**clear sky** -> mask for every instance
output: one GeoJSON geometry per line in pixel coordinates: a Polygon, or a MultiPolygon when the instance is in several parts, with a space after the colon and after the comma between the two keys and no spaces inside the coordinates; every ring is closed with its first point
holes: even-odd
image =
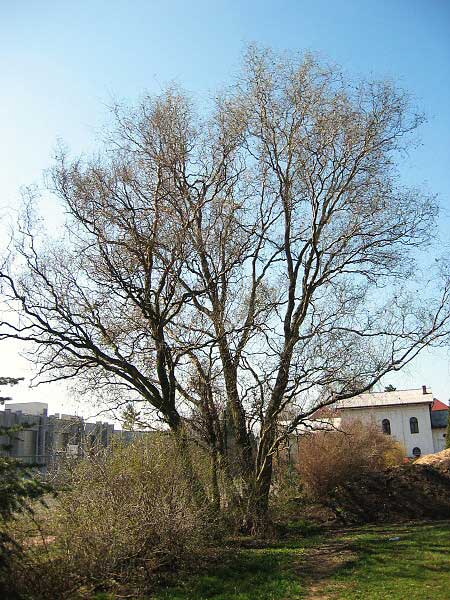
{"type": "MultiPolygon", "coordinates": [[[[0,217],[17,204],[19,187],[39,180],[43,169],[49,166],[57,138],[62,138],[73,152],[81,152],[94,147],[96,133],[106,118],[106,106],[114,98],[134,100],[145,91],[158,92],[166,83],[177,82],[199,101],[209,98],[217,87],[228,83],[238,70],[241,55],[247,44],[253,42],[279,50],[312,50],[339,64],[350,74],[379,78],[390,77],[411,93],[429,119],[421,131],[422,146],[408,157],[402,175],[407,183],[423,185],[437,193],[444,208],[441,233],[447,241],[450,202],[450,0],[301,0],[255,1],[173,0],[167,3],[154,0],[79,0],[75,2],[48,0],[0,1],[0,217]]],[[[442,351],[426,356],[394,381],[398,386],[416,387],[427,383],[442,400],[450,397],[450,378],[448,354],[442,351]]],[[[15,390],[15,401],[36,400],[49,401],[51,411],[76,410],[61,387],[49,386],[29,393],[23,385],[15,390]]],[[[1,374],[28,374],[27,367],[18,356],[16,346],[8,343],[0,346],[1,374]]]]}

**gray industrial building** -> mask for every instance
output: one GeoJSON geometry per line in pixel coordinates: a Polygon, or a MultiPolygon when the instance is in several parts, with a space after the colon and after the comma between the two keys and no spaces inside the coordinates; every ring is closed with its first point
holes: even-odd
{"type": "Polygon", "coordinates": [[[0,455],[5,455],[19,459],[23,462],[42,467],[52,465],[62,457],[73,456],[81,456],[86,449],[97,449],[106,448],[117,434],[122,437],[121,431],[114,431],[114,425],[106,422],[91,423],[78,416],[62,414],[48,415],[48,407],[47,403],[31,402],[29,403],[9,403],[4,410],[0,412],[0,427],[26,426],[26,428],[7,436],[0,436],[0,455]]]}

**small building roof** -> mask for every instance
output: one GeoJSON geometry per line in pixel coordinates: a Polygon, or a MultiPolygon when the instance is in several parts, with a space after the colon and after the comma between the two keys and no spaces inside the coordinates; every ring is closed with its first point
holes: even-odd
{"type": "Polygon", "coordinates": [[[336,408],[341,409],[352,409],[372,407],[374,408],[379,407],[416,404],[426,404],[431,405],[433,401],[433,397],[430,391],[423,387],[422,388],[406,390],[398,390],[387,392],[373,392],[361,394],[352,398],[340,401],[336,404],[336,408]]]}
{"type": "Polygon", "coordinates": [[[431,409],[431,427],[434,429],[447,427],[448,419],[449,409],[448,405],[434,397],[431,409]]]}
{"type": "Polygon", "coordinates": [[[449,406],[438,399],[437,398],[433,398],[433,402],[431,408],[432,411],[447,411],[449,408],[449,406]]]}

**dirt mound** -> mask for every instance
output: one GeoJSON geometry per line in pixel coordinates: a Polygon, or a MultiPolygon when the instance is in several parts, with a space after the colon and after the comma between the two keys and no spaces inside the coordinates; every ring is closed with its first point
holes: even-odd
{"type": "Polygon", "coordinates": [[[427,465],[442,469],[450,469],[450,448],[437,453],[433,454],[426,455],[418,459],[414,463],[414,465],[427,465]]]}
{"type": "Polygon", "coordinates": [[[329,507],[340,520],[346,523],[364,523],[394,521],[410,519],[450,519],[450,472],[446,469],[436,468],[427,464],[421,464],[417,463],[391,468],[381,472],[366,474],[336,488],[329,497],[329,507]]]}

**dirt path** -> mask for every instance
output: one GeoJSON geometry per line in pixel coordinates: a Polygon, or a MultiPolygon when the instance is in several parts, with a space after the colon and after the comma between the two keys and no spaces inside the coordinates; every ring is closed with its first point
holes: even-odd
{"type": "Polygon", "coordinates": [[[306,581],[308,589],[306,600],[326,600],[329,598],[324,589],[328,579],[334,572],[357,558],[357,554],[351,546],[348,541],[338,539],[325,542],[316,547],[309,549],[299,562],[296,569],[297,573],[306,581]]]}

